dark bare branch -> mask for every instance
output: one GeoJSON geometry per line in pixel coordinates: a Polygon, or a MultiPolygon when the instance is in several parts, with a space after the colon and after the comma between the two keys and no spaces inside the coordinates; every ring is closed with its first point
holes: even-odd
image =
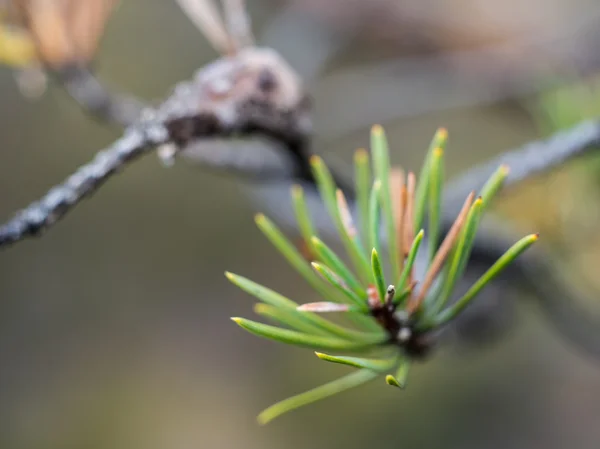
{"type": "Polygon", "coordinates": [[[54,187],[41,199],[16,214],[14,218],[0,228],[0,247],[4,247],[30,236],[36,236],[59,220],[69,211],[84,198],[96,191],[110,176],[127,163],[145,154],[152,145],[164,141],[168,135],[165,128],[159,125],[155,128],[138,125],[131,128],[118,140],[108,148],[98,153],[92,161],[81,167],[61,184],[54,187]]]}
{"type": "Polygon", "coordinates": [[[126,130],[124,136],[114,144],[98,154],[94,160],[77,171],[62,184],[54,188],[42,199],[20,212],[9,222],[0,228],[0,247],[37,235],[54,224],[85,197],[95,191],[114,173],[131,161],[159,145],[174,144],[175,156],[189,145],[202,140],[220,137],[262,135],[282,142],[294,164],[294,168],[303,167],[299,176],[305,176],[310,170],[300,162],[309,159],[303,154],[311,129],[311,124],[304,93],[296,77],[279,56],[270,50],[252,48],[241,51],[234,57],[222,58],[199,70],[192,81],[179,84],[169,98],[155,110],[149,109],[145,110],[140,121],[126,130]]]}

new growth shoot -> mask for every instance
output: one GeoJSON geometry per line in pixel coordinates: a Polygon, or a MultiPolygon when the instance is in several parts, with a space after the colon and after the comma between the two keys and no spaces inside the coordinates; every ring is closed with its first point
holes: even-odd
{"type": "Polygon", "coordinates": [[[282,255],[315,290],[321,298],[316,302],[301,305],[264,286],[232,273],[225,273],[230,281],[260,301],[255,308],[256,313],[278,325],[265,324],[242,318],[232,318],[239,326],[256,335],[285,343],[314,349],[319,359],[356,368],[351,374],[273,405],[258,415],[258,422],[264,424],[286,412],[355,387],[383,375],[388,386],[405,388],[411,364],[429,354],[440,329],[458,316],[491,281],[538,238],[537,234],[528,235],[517,242],[501,257],[460,298],[453,295],[457,282],[465,271],[482,214],[502,185],[509,168],[501,165],[479,193],[470,192],[452,226],[444,236],[441,223],[444,176],[444,155],[447,139],[447,130],[439,129],[431,142],[419,177],[390,166],[388,143],[382,127],[374,126],[371,133],[371,157],[362,149],[355,153],[356,211],[351,211],[343,194],[336,186],[327,167],[319,157],[313,156],[311,166],[323,201],[343,243],[349,264],[320,239],[312,224],[301,186],[293,187],[291,195],[301,235],[314,260],[309,262],[267,217],[260,214],[256,216],[256,224],[282,255]],[[422,274],[416,273],[415,264],[417,257],[426,257],[427,267],[422,274]],[[345,324],[328,320],[324,314],[341,314],[345,324]]]}

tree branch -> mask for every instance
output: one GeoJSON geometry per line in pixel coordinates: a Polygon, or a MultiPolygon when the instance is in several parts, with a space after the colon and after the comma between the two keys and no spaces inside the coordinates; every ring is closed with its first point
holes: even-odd
{"type": "Polygon", "coordinates": [[[59,220],[84,198],[95,191],[114,173],[121,167],[145,154],[151,146],[165,141],[168,135],[164,127],[151,125],[147,126],[138,125],[131,128],[119,139],[109,147],[97,153],[92,161],[81,167],[61,184],[54,187],[41,199],[19,212],[7,223],[0,227],[0,247],[5,247],[27,237],[36,236],[59,220]]]}
{"type": "MultiPolygon", "coordinates": [[[[138,122],[127,129],[122,138],[96,156],[94,160],[77,171],[63,183],[52,189],[43,198],[17,214],[13,219],[0,228],[0,248],[40,233],[49,228],[87,196],[96,190],[113,174],[125,165],[159,145],[170,144],[174,146],[175,155],[201,139],[221,137],[262,135],[280,142],[288,152],[288,158],[294,161],[294,175],[308,176],[308,166],[303,168],[301,161],[307,161],[309,157],[303,154],[311,128],[311,124],[305,96],[295,75],[278,55],[267,49],[250,48],[240,52],[234,57],[222,58],[199,70],[192,81],[179,84],[168,99],[155,110],[146,109],[138,122]]],[[[241,169],[243,165],[234,159],[224,159],[217,161],[221,167],[228,164],[241,169]]],[[[292,164],[275,164],[271,162],[270,169],[289,168],[292,164]]],[[[260,163],[254,165],[253,170],[260,170],[260,163]]]]}

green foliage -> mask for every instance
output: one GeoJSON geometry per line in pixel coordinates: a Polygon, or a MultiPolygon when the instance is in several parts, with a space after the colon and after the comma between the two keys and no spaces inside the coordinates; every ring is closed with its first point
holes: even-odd
{"type": "Polygon", "coordinates": [[[273,405],[259,415],[259,422],[264,424],[286,412],[358,386],[384,374],[387,385],[405,388],[411,363],[427,355],[433,342],[433,332],[458,316],[488,283],[537,239],[535,234],[523,238],[511,248],[461,297],[451,302],[453,291],[467,265],[480,219],[486,207],[500,188],[509,170],[501,166],[485,186],[477,200],[474,192],[467,198],[454,224],[445,236],[441,235],[441,222],[443,175],[443,151],[447,138],[446,130],[439,130],[433,140],[417,185],[415,175],[409,172],[404,185],[404,175],[390,168],[388,145],[382,127],[376,126],[372,129],[371,165],[364,149],[356,152],[355,163],[357,210],[361,233],[357,229],[343,193],[337,189],[326,166],[320,158],[312,157],[311,164],[321,196],[340,236],[355,272],[317,236],[304,201],[304,193],[298,185],[292,189],[292,198],[300,231],[313,260],[306,260],[296,248],[268,218],[259,214],[255,222],[282,255],[315,290],[322,301],[301,305],[261,285],[228,272],[227,277],[236,285],[261,301],[254,309],[258,314],[279,325],[274,326],[239,318],[231,318],[243,329],[258,336],[288,344],[342,353],[334,356],[316,351],[318,359],[357,368],[356,372],[273,405]],[[427,216],[429,239],[427,254],[428,267],[422,279],[415,279],[414,262],[422,248],[425,232],[421,227],[427,216]],[[324,318],[325,314],[336,315],[337,322],[324,318]]]}

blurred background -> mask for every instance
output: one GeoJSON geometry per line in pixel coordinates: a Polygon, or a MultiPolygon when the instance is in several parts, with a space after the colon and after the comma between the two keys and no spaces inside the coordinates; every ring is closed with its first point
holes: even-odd
{"type": "MultiPolygon", "coordinates": [[[[318,362],[312,353],[251,337],[229,321],[230,316],[250,316],[253,300],[226,281],[223,272],[229,270],[266,284],[302,303],[314,295],[284,263],[254,225],[255,204],[248,203],[243,182],[180,163],[167,170],[152,155],[126,169],[41,239],[25,242],[0,253],[0,447],[10,449],[186,449],[190,448],[331,449],[424,447],[449,449],[564,448],[597,448],[600,437],[600,364],[582,355],[555,335],[533,303],[519,300],[517,319],[501,340],[480,349],[449,345],[429,362],[413,369],[406,392],[393,391],[380,381],[289,414],[261,429],[255,415],[269,404],[342,375],[347,369],[318,362]]],[[[248,2],[258,43],[278,49],[304,77],[315,102],[316,152],[349,163],[354,149],[367,144],[370,124],[382,123],[388,132],[394,163],[416,169],[437,126],[450,129],[447,174],[452,177],[476,163],[600,113],[600,7],[595,0],[293,0],[255,0],[248,2]]],[[[0,66],[0,215],[5,219],[35,199],[120,135],[119,129],[88,117],[55,82],[35,98],[22,94],[13,67],[0,66]]],[[[94,61],[98,77],[113,87],[158,102],[177,81],[189,78],[196,69],[218,57],[215,52],[174,1],[123,0],[108,21],[94,61]]],[[[561,267],[579,285],[600,293],[600,156],[571,164],[507,192],[494,208],[523,232],[541,232],[545,246],[560,256],[561,267]]],[[[592,313],[600,311],[600,302],[586,305],[592,313]]]]}

